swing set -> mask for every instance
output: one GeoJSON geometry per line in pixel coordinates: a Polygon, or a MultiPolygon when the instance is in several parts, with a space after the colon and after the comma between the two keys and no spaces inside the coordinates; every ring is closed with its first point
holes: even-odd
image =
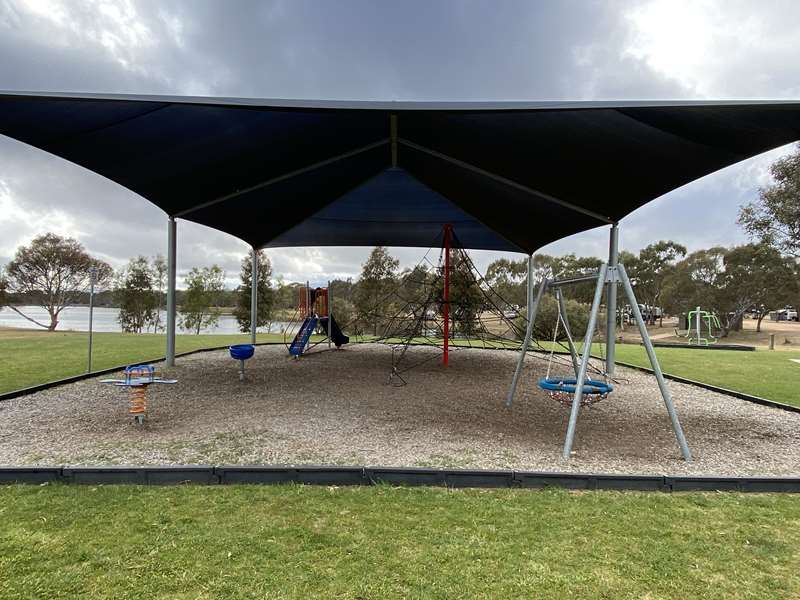
{"type": "Polygon", "coordinates": [[[510,407],[513,401],[525,358],[530,348],[533,326],[541,299],[547,290],[554,290],[559,309],[549,364],[552,362],[559,324],[564,326],[575,376],[566,378],[550,377],[550,364],[546,376],[538,382],[540,388],[548,392],[552,397],[571,409],[562,455],[563,460],[568,460],[571,455],[580,407],[596,403],[608,397],[615,387],[608,381],[608,375],[613,374],[613,333],[617,286],[621,284],[630,305],[671,422],[672,428],[685,460],[691,461],[692,457],[669,391],[649,336],[630,281],[623,264],[616,263],[615,232],[612,228],[612,241],[611,264],[603,263],[596,273],[561,279],[543,279],[534,297],[533,270],[533,257],[529,257],[527,296],[528,314],[525,336],[506,403],[510,407]],[[570,329],[561,287],[585,281],[597,281],[580,357],[576,350],[570,329]],[[609,319],[606,369],[602,373],[603,381],[586,377],[590,367],[592,344],[597,324],[604,287],[607,291],[607,311],[609,319]]]}

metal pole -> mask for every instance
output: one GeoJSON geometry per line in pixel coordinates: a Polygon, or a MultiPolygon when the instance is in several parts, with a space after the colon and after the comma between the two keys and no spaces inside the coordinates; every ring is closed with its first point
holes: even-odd
{"type": "MultiPolygon", "coordinates": [[[[316,300],[312,303],[310,291],[310,283],[307,279],[306,286],[306,298],[307,318],[312,318],[314,314],[314,304],[316,300]]],[[[311,342],[311,335],[313,335],[313,330],[308,338],[304,347],[303,348],[303,353],[307,349],[311,342]]]]}
{"type": "Polygon", "coordinates": [[[251,268],[251,343],[256,344],[258,320],[258,279],[259,275],[258,270],[258,250],[253,246],[253,254],[251,268]]]}
{"type": "Polygon", "coordinates": [[[527,324],[525,336],[520,352],[520,354],[513,378],[511,387],[507,396],[506,405],[510,407],[512,405],[518,382],[522,370],[524,359],[528,349],[531,339],[533,326],[536,316],[541,298],[549,282],[545,279],[541,283],[534,299],[533,292],[533,255],[530,255],[528,260],[527,289],[527,324]]]}
{"type": "Polygon", "coordinates": [[[582,358],[576,378],[576,388],[572,403],[569,421],[562,456],[563,460],[568,460],[571,454],[578,415],[583,395],[583,383],[585,379],[591,354],[592,338],[595,329],[608,269],[607,264],[602,264],[598,274],[598,278],[584,341],[582,358]]]}
{"type": "Polygon", "coordinates": [[[700,306],[696,306],[696,325],[697,339],[696,343],[699,347],[701,344],[700,340],[701,338],[701,327],[700,323],[701,319],[700,306]]]}
{"type": "Polygon", "coordinates": [[[176,219],[170,215],[168,223],[168,249],[167,272],[167,304],[166,327],[166,367],[173,367],[175,363],[175,340],[176,318],[176,219]]]}
{"type": "Polygon", "coordinates": [[[89,304],[88,340],[88,358],[87,373],[92,373],[92,363],[93,327],[93,316],[94,290],[96,281],[97,271],[96,267],[90,267],[90,281],[89,304]]]}
{"type": "Polygon", "coordinates": [[[446,224],[444,227],[444,280],[443,306],[444,325],[443,328],[444,339],[443,348],[443,366],[447,368],[449,361],[449,283],[450,261],[450,225],[446,224]]]}
{"type": "MultiPolygon", "coordinates": [[[[613,376],[615,371],[615,344],[617,300],[617,284],[616,279],[612,277],[613,281],[608,281],[606,295],[607,303],[606,344],[606,361],[605,370],[608,375],[613,376]]],[[[609,239],[609,256],[608,265],[611,269],[611,274],[616,275],[615,268],[618,262],[618,247],[619,235],[618,224],[614,223],[611,227],[609,239]]]]}
{"type": "Polygon", "coordinates": [[[331,302],[331,290],[330,279],[327,284],[326,296],[327,314],[327,327],[328,347],[330,350],[332,342],[331,338],[332,332],[332,326],[331,321],[332,317],[331,302]]]}
{"type": "Polygon", "coordinates": [[[574,372],[577,378],[579,367],[576,350],[575,348],[567,313],[566,307],[560,287],[555,289],[556,296],[558,303],[559,311],[561,320],[564,326],[573,365],[574,372]]]}
{"type": "Polygon", "coordinates": [[[656,379],[663,399],[669,415],[674,433],[681,449],[685,461],[691,461],[692,457],[672,400],[671,395],[666,383],[640,311],[630,281],[623,265],[619,264],[618,270],[623,287],[631,306],[656,379]]]}

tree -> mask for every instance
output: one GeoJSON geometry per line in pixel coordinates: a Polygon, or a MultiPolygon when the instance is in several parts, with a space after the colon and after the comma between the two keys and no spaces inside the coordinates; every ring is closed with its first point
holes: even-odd
{"type": "Polygon", "coordinates": [[[765,244],[748,244],[733,248],[727,252],[724,258],[725,269],[723,298],[735,322],[743,316],[745,312],[752,309],[756,311],[757,331],[760,332],[762,320],[770,310],[781,307],[798,293],[798,284],[793,260],[784,256],[776,249],[765,244]]]}
{"type": "MultiPolygon", "coordinates": [[[[271,284],[272,268],[270,260],[263,251],[258,251],[257,258],[258,263],[257,272],[257,328],[270,325],[275,298],[275,294],[271,284]]],[[[252,270],[253,250],[251,249],[246,257],[242,259],[241,264],[240,279],[241,283],[237,290],[236,304],[234,311],[241,332],[250,332],[251,326],[252,270]]]]}
{"type": "Polygon", "coordinates": [[[1,266],[0,269],[0,308],[7,305],[9,303],[8,290],[8,281],[5,275],[4,270],[1,266]]]}
{"type": "MultiPolygon", "coordinates": [[[[641,250],[638,256],[632,260],[627,257],[619,261],[625,265],[630,277],[636,288],[637,301],[652,307],[660,307],[662,294],[665,280],[674,269],[677,260],[683,258],[688,250],[683,246],[675,242],[662,240],[649,245],[641,250]]],[[[655,311],[647,311],[647,319],[650,324],[655,323],[655,311]]]]}
{"type": "Polygon", "coordinates": [[[331,280],[329,284],[329,290],[331,295],[334,299],[339,298],[347,300],[352,303],[355,287],[355,285],[351,277],[346,279],[347,280],[337,279],[331,280]]]}
{"type": "MultiPolygon", "coordinates": [[[[602,262],[598,257],[578,257],[574,254],[569,254],[564,256],[551,258],[550,268],[552,277],[559,278],[579,277],[596,273],[602,262]]],[[[581,303],[590,304],[593,299],[596,285],[596,281],[591,280],[562,287],[562,291],[566,299],[571,298],[581,303]]]]}
{"type": "MultiPolygon", "coordinates": [[[[490,264],[485,275],[485,280],[494,290],[509,306],[524,307],[527,302],[527,259],[512,261],[505,259],[498,259],[490,264]]],[[[555,257],[544,254],[536,254],[533,258],[533,273],[534,287],[539,286],[544,279],[550,279],[575,269],[575,264],[583,264],[583,261],[592,261],[596,259],[577,259],[573,254],[566,257],[555,257]]]]}
{"type": "Polygon", "coordinates": [[[215,265],[211,267],[199,268],[195,267],[188,274],[186,280],[187,287],[180,310],[182,316],[181,321],[181,328],[199,334],[201,330],[215,325],[218,321],[220,312],[218,308],[219,297],[224,288],[224,273],[219,266],[215,265]]]}
{"type": "Polygon", "coordinates": [[[152,269],[153,286],[157,299],[157,308],[154,315],[153,326],[154,332],[157,333],[164,327],[161,322],[161,314],[164,308],[167,274],[167,263],[163,255],[160,254],[153,257],[151,271],[152,269]]]}
{"type": "Polygon", "coordinates": [[[26,296],[30,301],[39,305],[46,309],[50,317],[50,324],[44,324],[26,315],[13,305],[9,305],[10,308],[31,322],[50,331],[57,329],[60,312],[67,306],[74,303],[89,289],[92,271],[94,271],[97,287],[103,287],[110,279],[113,273],[111,266],[104,262],[91,257],[79,242],[71,238],[64,238],[52,233],[48,233],[33,239],[29,246],[23,246],[18,249],[14,258],[7,266],[7,288],[9,292],[26,296]]]}
{"type": "Polygon", "coordinates": [[[497,294],[510,306],[522,307],[527,303],[527,259],[515,261],[503,258],[494,261],[488,266],[485,277],[486,281],[497,294]]]}
{"type": "MultiPolygon", "coordinates": [[[[450,263],[449,292],[449,305],[450,335],[453,336],[457,331],[466,336],[473,335],[477,329],[477,318],[483,308],[484,296],[478,286],[472,271],[471,263],[462,252],[452,252],[450,263]]],[[[436,292],[439,313],[444,314],[444,277],[440,277],[437,281],[436,292]]]]}
{"type": "Polygon", "coordinates": [[[139,256],[130,260],[127,267],[120,272],[117,278],[117,284],[114,293],[116,301],[119,307],[118,320],[123,332],[141,333],[144,328],[155,322],[158,311],[158,299],[153,287],[155,274],[147,258],[143,256],[139,256]]]}
{"type": "Polygon", "coordinates": [[[399,261],[391,256],[385,247],[377,246],[371,252],[367,260],[362,266],[362,272],[355,289],[354,302],[360,320],[364,325],[372,328],[376,337],[383,317],[392,310],[392,301],[388,296],[390,291],[396,284],[396,273],[399,266],[399,261]]]}
{"type": "Polygon", "coordinates": [[[770,171],[774,180],[773,184],[760,190],[758,201],[744,205],[740,210],[738,221],[752,238],[766,244],[773,246],[781,252],[800,259],[800,144],[793,154],[779,159],[771,165],[770,171]]]}
{"type": "Polygon", "coordinates": [[[403,299],[407,302],[417,305],[425,304],[431,292],[430,285],[434,279],[434,275],[424,264],[419,264],[411,269],[405,269],[400,276],[400,288],[403,299]]]}
{"type": "MultiPolygon", "coordinates": [[[[533,330],[533,339],[552,341],[556,333],[557,320],[559,309],[557,300],[553,294],[546,294],[541,298],[538,308],[533,330]]],[[[579,344],[584,338],[589,318],[590,306],[571,299],[565,299],[565,306],[571,333],[574,341],[579,344]]],[[[527,323],[527,311],[524,311],[525,316],[520,316],[516,321],[516,334],[519,340],[524,339],[527,323]]],[[[559,323],[557,341],[565,341],[567,337],[563,323],[559,323]]]]}
{"type": "Polygon", "coordinates": [[[721,320],[723,338],[738,323],[747,311],[755,308],[758,312],[759,323],[772,307],[776,307],[784,303],[787,297],[797,293],[797,280],[792,260],[782,256],[777,250],[765,244],[749,244],[728,249],[717,247],[692,253],[676,265],[674,271],[666,279],[664,287],[664,304],[669,311],[675,313],[684,312],[696,306],[715,312],[721,320]]]}

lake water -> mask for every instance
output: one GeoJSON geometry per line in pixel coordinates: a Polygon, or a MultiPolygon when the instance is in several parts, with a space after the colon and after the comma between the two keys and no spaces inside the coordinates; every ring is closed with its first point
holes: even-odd
{"type": "MultiPolygon", "coordinates": [[[[89,311],[87,306],[72,306],[64,309],[61,313],[57,330],[62,331],[88,331],[88,319],[89,311]]],[[[120,332],[121,328],[118,321],[119,308],[95,307],[93,317],[93,331],[98,332],[120,332]]],[[[8,308],[0,308],[0,327],[8,327],[28,329],[42,329],[8,308]]],[[[205,334],[235,334],[240,333],[236,319],[231,315],[221,315],[216,327],[200,330],[205,334]]],[[[44,324],[49,324],[49,315],[45,309],[35,306],[20,306],[20,310],[32,318],[44,324]]],[[[269,329],[264,327],[258,328],[260,332],[282,333],[287,323],[277,321],[272,323],[269,329]]],[[[166,313],[162,311],[162,322],[166,322],[166,313]]],[[[178,333],[184,333],[179,327],[178,333]]]]}

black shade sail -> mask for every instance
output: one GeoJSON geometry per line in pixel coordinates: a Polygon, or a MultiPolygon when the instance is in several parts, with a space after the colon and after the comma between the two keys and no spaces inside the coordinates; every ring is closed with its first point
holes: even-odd
{"type": "Polygon", "coordinates": [[[168,214],[225,231],[257,247],[300,246],[435,246],[444,223],[450,223],[466,248],[531,252],[557,239],[618,220],[658,196],[723,167],[800,138],[800,102],[750,102],[452,103],[255,100],[148,96],[0,93],[0,133],[85,167],[143,196],[168,214]]]}

